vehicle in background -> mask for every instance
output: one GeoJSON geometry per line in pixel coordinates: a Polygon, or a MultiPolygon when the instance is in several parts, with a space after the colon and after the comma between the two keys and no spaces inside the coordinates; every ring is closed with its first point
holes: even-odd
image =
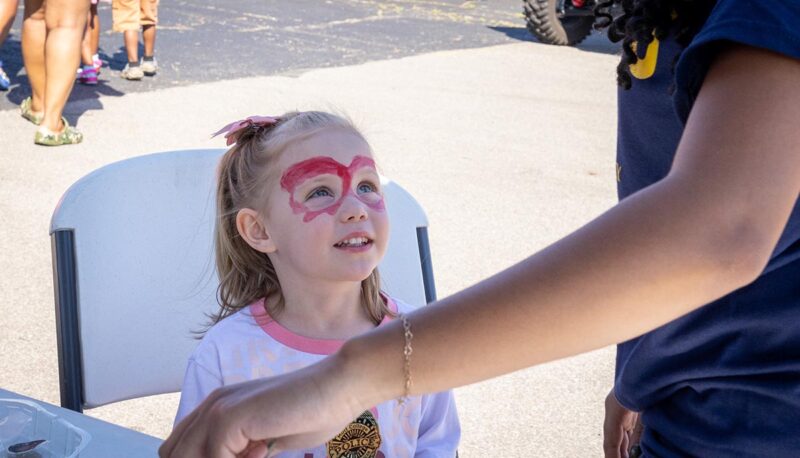
{"type": "Polygon", "coordinates": [[[592,32],[595,21],[595,8],[599,5],[607,11],[603,15],[609,22],[619,8],[618,4],[610,0],[523,0],[523,9],[526,20],[527,29],[543,43],[558,45],[575,45],[581,42],[592,32]]]}

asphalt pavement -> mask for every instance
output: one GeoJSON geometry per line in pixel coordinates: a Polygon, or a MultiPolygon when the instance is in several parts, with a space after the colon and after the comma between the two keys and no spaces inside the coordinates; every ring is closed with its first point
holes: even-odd
{"type": "MultiPolygon", "coordinates": [[[[220,126],[250,114],[273,114],[292,109],[334,109],[346,112],[360,125],[374,149],[382,172],[407,188],[428,212],[434,271],[440,298],[452,294],[520,260],[588,222],[615,203],[615,48],[597,35],[576,49],[541,45],[525,35],[517,1],[290,1],[250,1],[235,4],[163,2],[158,52],[163,72],[137,85],[117,77],[119,36],[104,33],[101,44],[112,65],[103,72],[104,83],[88,96],[78,87],[65,111],[87,136],[82,145],[48,149],[32,145],[34,127],[21,118],[13,105],[27,89],[20,69],[14,73],[15,87],[0,100],[0,300],[0,387],[58,404],[58,381],[48,220],[64,189],[82,176],[103,165],[132,156],[175,149],[223,146],[224,141],[207,137],[220,126]]],[[[613,348],[525,370],[495,380],[458,389],[456,395],[463,428],[462,457],[601,457],[602,401],[612,384],[613,348]]],[[[162,438],[169,432],[178,396],[165,395],[93,409],[87,413],[162,438]]],[[[5,61],[14,47],[5,46],[0,54],[5,61]]]]}
{"type": "MultiPolygon", "coordinates": [[[[456,1],[452,0],[338,0],[334,1],[308,0],[166,1],[160,3],[155,54],[161,67],[157,77],[131,83],[118,77],[127,60],[120,33],[111,32],[111,6],[104,0],[98,6],[101,34],[99,55],[105,66],[97,87],[76,86],[70,101],[117,97],[129,93],[229,79],[278,74],[295,74],[308,69],[357,64],[374,60],[398,58],[436,50],[474,48],[504,43],[535,40],[525,31],[520,2],[507,0],[456,1]]],[[[0,57],[13,83],[12,89],[0,102],[0,110],[11,108],[30,94],[21,57],[20,30],[24,10],[21,3],[9,38],[0,50],[0,57]]],[[[78,121],[73,113],[71,122],[78,121]]]]}

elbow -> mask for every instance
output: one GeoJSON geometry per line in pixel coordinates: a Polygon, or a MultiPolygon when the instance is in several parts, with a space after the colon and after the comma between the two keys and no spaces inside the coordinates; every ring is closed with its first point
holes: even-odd
{"type": "Polygon", "coordinates": [[[744,218],[744,220],[728,224],[722,230],[722,234],[717,233],[718,239],[714,244],[713,262],[716,276],[737,289],[753,282],[762,274],[770,259],[777,240],[751,218],[744,218]]]}

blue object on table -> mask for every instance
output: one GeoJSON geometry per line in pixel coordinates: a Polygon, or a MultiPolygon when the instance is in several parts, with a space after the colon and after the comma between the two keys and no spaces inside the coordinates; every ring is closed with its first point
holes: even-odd
{"type": "MultiPolygon", "coordinates": [[[[41,446],[43,451],[49,452],[46,456],[93,458],[133,458],[157,456],[157,451],[162,441],[157,438],[38,400],[34,399],[0,388],[0,436],[1,450],[5,452],[10,445],[37,439],[48,439],[41,446]],[[2,418],[10,413],[9,409],[15,410],[18,418],[3,422],[2,418]],[[26,422],[25,418],[37,417],[35,422],[26,422]]],[[[33,451],[39,451],[38,447],[33,451]]]]}

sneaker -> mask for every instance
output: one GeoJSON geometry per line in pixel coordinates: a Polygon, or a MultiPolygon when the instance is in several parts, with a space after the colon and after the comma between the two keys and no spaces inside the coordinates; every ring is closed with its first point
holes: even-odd
{"type": "Polygon", "coordinates": [[[145,76],[153,76],[157,73],[158,69],[158,65],[156,59],[154,58],[151,60],[142,60],[141,64],[141,68],[145,76]]]}
{"type": "Polygon", "coordinates": [[[43,113],[38,113],[33,112],[31,108],[32,102],[32,97],[28,97],[24,99],[20,105],[20,112],[21,116],[36,125],[41,124],[43,113]]]}
{"type": "Polygon", "coordinates": [[[62,122],[65,128],[60,132],[53,132],[46,128],[40,127],[36,132],[34,139],[35,144],[46,146],[57,146],[81,143],[83,139],[83,134],[73,127],[69,125],[66,119],[62,117],[62,122]]]}
{"type": "Polygon", "coordinates": [[[82,70],[80,75],[78,79],[79,83],[86,85],[98,85],[98,77],[96,68],[92,66],[85,66],[82,70]]]}
{"type": "Polygon", "coordinates": [[[141,66],[132,67],[128,64],[126,64],[125,68],[121,71],[120,76],[128,80],[140,80],[144,77],[144,73],[141,66]]]}
{"type": "Polygon", "coordinates": [[[10,80],[6,73],[4,71],[2,67],[2,61],[0,61],[0,89],[1,91],[5,91],[9,89],[10,85],[10,80]]]}
{"type": "Polygon", "coordinates": [[[93,54],[93,65],[95,69],[97,74],[99,75],[102,67],[103,66],[103,62],[102,61],[96,53],[94,56],[93,54]]]}

